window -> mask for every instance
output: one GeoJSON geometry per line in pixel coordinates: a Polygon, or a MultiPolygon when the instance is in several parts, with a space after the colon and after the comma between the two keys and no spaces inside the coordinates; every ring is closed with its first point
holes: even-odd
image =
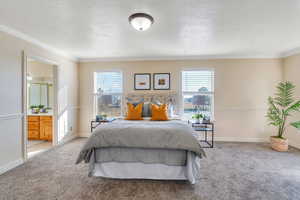
{"type": "Polygon", "coordinates": [[[122,73],[120,72],[114,71],[116,72],[95,72],[94,75],[94,85],[95,107],[95,114],[100,115],[106,114],[109,117],[114,117],[121,116],[121,104],[123,88],[122,87],[122,73]]]}
{"type": "Polygon", "coordinates": [[[189,70],[187,71],[182,71],[182,85],[183,107],[183,118],[187,119],[191,119],[192,115],[195,113],[201,113],[213,119],[213,108],[214,86],[214,70],[189,70]]]}

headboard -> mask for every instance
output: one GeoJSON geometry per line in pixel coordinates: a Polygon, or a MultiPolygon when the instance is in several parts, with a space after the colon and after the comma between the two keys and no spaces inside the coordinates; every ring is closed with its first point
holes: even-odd
{"type": "Polygon", "coordinates": [[[179,113],[178,98],[179,100],[177,93],[173,92],[161,93],[143,93],[137,92],[139,93],[129,93],[124,96],[124,106],[122,107],[126,108],[123,113],[126,113],[127,106],[126,105],[128,101],[139,102],[139,101],[150,102],[158,101],[165,104],[169,104],[173,105],[174,109],[174,114],[178,114],[179,113]]]}

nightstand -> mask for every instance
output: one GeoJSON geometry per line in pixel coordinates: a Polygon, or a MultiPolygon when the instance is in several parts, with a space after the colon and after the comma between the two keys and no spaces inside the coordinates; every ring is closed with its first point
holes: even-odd
{"type": "Polygon", "coordinates": [[[91,126],[91,132],[93,132],[93,130],[97,128],[100,124],[106,123],[110,123],[114,121],[115,119],[116,118],[113,118],[104,120],[95,121],[97,120],[92,120],[91,123],[90,128],[91,126]]]}
{"type": "Polygon", "coordinates": [[[204,139],[199,141],[202,142],[203,142],[207,144],[207,146],[203,146],[203,148],[213,148],[214,146],[214,124],[213,122],[205,123],[193,123],[189,121],[187,122],[192,125],[192,128],[196,131],[200,133],[204,133],[204,139]],[[210,139],[212,140],[208,140],[208,135],[210,135],[210,139]]]}

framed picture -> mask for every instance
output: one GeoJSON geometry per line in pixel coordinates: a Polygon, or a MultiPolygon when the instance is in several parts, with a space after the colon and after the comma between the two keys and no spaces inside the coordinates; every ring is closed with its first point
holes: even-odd
{"type": "Polygon", "coordinates": [[[137,90],[150,90],[151,88],[151,74],[149,73],[135,73],[134,76],[134,89],[137,90]]]}
{"type": "Polygon", "coordinates": [[[153,78],[153,89],[156,90],[170,90],[170,73],[154,73],[153,78]]]}

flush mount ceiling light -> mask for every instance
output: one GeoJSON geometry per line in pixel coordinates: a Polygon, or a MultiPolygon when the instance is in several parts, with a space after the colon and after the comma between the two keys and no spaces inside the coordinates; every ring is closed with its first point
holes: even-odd
{"type": "Polygon", "coordinates": [[[153,17],[145,13],[136,13],[129,16],[129,22],[136,30],[140,31],[144,31],[150,28],[154,21],[153,17]]]}

